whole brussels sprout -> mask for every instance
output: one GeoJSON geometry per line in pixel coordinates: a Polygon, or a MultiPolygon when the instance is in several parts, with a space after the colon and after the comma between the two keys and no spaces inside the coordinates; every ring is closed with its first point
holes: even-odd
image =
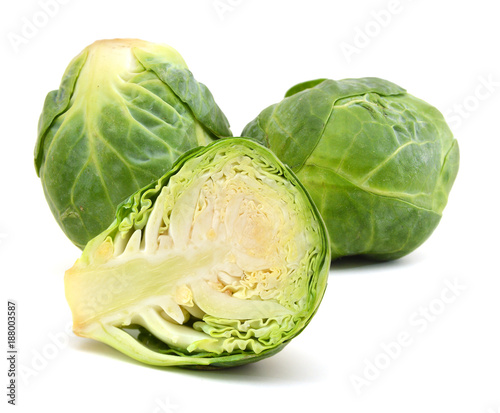
{"type": "Polygon", "coordinates": [[[181,56],[171,47],[135,39],[98,40],[84,50],[69,63],[59,89],[48,94],[40,117],[35,155],[36,170],[41,179],[46,198],[57,221],[70,240],[81,248],[92,238],[109,226],[113,219],[117,205],[138,189],[156,180],[167,171],[178,156],[190,149],[211,142],[218,137],[231,135],[228,122],[206,87],[194,79],[181,56]]]}
{"type": "Polygon", "coordinates": [[[380,260],[396,259],[410,253],[424,242],[438,225],[458,170],[459,160],[458,145],[440,112],[436,108],[409,94],[402,88],[388,81],[376,78],[335,80],[320,79],[299,84],[288,91],[284,100],[263,110],[243,131],[241,135],[252,138],[273,150],[283,162],[289,165],[309,192],[325,220],[330,235],[332,259],[352,255],[363,255],[380,260]]]}
{"type": "Polygon", "coordinates": [[[292,172],[268,149],[248,139],[228,138],[187,152],[175,164],[172,169],[155,183],[140,190],[118,207],[114,224],[87,244],[81,257],[65,275],[66,296],[73,315],[75,334],[101,341],[144,363],[162,366],[187,366],[205,368],[229,367],[256,361],[276,353],[305,328],[317,310],[325,291],[330,265],[328,234],[320,215],[307,193],[292,172]]]}

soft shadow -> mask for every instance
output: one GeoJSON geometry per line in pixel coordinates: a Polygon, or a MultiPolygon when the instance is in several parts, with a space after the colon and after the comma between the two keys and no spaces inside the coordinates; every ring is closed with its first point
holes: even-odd
{"type": "Polygon", "coordinates": [[[376,260],[361,256],[350,256],[338,258],[332,262],[330,266],[331,274],[338,275],[347,275],[352,270],[357,270],[365,268],[375,269],[383,268],[404,267],[409,265],[413,265],[414,260],[411,255],[394,260],[384,261],[376,260]]]}
{"type": "Polygon", "coordinates": [[[81,339],[71,345],[76,350],[94,354],[98,357],[107,357],[122,362],[128,363],[143,368],[167,372],[220,381],[236,381],[248,383],[270,383],[287,385],[293,383],[320,381],[324,379],[325,372],[322,365],[313,365],[313,359],[309,358],[298,349],[287,346],[280,353],[265,359],[245,365],[217,370],[199,370],[177,367],[161,367],[144,364],[131,358],[103,343],[88,339],[81,339]]]}
{"type": "Polygon", "coordinates": [[[191,371],[198,376],[209,377],[216,380],[229,381],[233,382],[236,381],[260,384],[264,382],[269,383],[287,385],[296,383],[324,381],[327,373],[324,369],[324,365],[319,365],[316,360],[292,346],[284,347],[281,352],[269,358],[250,364],[227,369],[210,371],[191,371]]]}

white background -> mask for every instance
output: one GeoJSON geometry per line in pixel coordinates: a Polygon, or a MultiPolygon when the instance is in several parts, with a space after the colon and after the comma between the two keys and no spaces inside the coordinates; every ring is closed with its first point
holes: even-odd
{"type": "MultiPolygon", "coordinates": [[[[0,187],[1,349],[6,348],[6,304],[9,297],[18,304],[18,411],[173,413],[197,412],[358,412],[417,412],[500,413],[500,286],[498,266],[500,228],[498,214],[500,85],[499,24],[494,1],[379,0],[369,1],[160,0],[129,1],[61,0],[48,16],[39,0],[3,1],[1,14],[0,187]],[[133,37],[170,44],[182,54],[197,79],[206,84],[229,119],[235,135],[265,107],[280,100],[289,87],[306,79],[378,76],[392,81],[439,108],[448,118],[461,149],[461,168],[439,228],[421,248],[397,262],[377,264],[349,260],[337,262],[332,269],[325,299],[309,327],[277,356],[248,366],[216,372],[202,372],[142,366],[102,344],[74,336],[69,330],[70,312],[63,293],[63,275],[80,254],[64,236],[49,211],[32,163],[38,119],[46,92],[56,89],[69,60],[95,39],[133,37]],[[422,311],[427,309],[433,321],[425,321],[422,311]],[[393,344],[404,335],[406,347],[393,344]]],[[[7,364],[2,362],[2,412],[6,404],[7,364]]]]}

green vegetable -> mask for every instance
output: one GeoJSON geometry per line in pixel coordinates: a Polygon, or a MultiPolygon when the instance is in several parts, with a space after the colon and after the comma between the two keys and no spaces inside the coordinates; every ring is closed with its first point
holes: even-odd
{"type": "Polygon", "coordinates": [[[316,208],[295,176],[271,151],[248,139],[229,138],[192,150],[180,157],[171,170],[156,183],[143,188],[118,207],[115,221],[110,227],[87,244],[81,257],[65,275],[66,296],[72,311],[75,334],[101,341],[142,362],[154,365],[214,368],[234,366],[262,359],[278,352],[306,326],[317,309],[326,287],[330,261],[327,231],[316,208]]]}
{"type": "Polygon", "coordinates": [[[386,260],[402,257],[421,245],[431,234],[439,222],[458,170],[459,160],[458,145],[440,112],[435,108],[409,94],[403,89],[390,82],[375,78],[362,78],[337,81],[321,79],[300,84],[290,89],[282,101],[265,109],[245,127],[242,135],[252,138],[273,150],[282,161],[290,166],[310,194],[325,220],[330,235],[332,259],[350,255],[365,255],[375,259],[386,260]]]}
{"type": "Polygon", "coordinates": [[[132,193],[162,176],[182,153],[197,146],[206,144],[221,136],[231,136],[227,120],[215,102],[209,90],[194,79],[181,56],[171,47],[133,39],[99,40],[85,49],[69,63],[59,89],[48,94],[39,122],[38,139],[35,150],[35,165],[42,182],[46,198],[57,221],[68,237],[81,248],[92,238],[108,227],[112,221],[117,205],[132,193]]]}

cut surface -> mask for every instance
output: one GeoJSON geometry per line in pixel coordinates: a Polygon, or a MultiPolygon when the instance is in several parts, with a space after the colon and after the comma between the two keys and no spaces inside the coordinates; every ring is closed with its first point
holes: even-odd
{"type": "Polygon", "coordinates": [[[141,360],[155,364],[175,364],[172,359],[190,355],[205,357],[248,352],[258,354],[279,346],[302,330],[316,309],[325,286],[326,278],[318,280],[318,274],[327,272],[324,228],[308,197],[300,186],[286,177],[284,169],[278,168],[261,153],[264,148],[244,140],[244,145],[229,144],[221,141],[184,160],[176,172],[154,188],[135,195],[135,205],[130,205],[123,219],[89,244],[82,257],[66,275],[66,294],[73,312],[75,333],[107,342],[134,357],[133,351],[148,355],[156,360],[141,360]],[[142,341],[124,329],[139,325],[165,346],[159,351],[148,350],[142,341]]]}

